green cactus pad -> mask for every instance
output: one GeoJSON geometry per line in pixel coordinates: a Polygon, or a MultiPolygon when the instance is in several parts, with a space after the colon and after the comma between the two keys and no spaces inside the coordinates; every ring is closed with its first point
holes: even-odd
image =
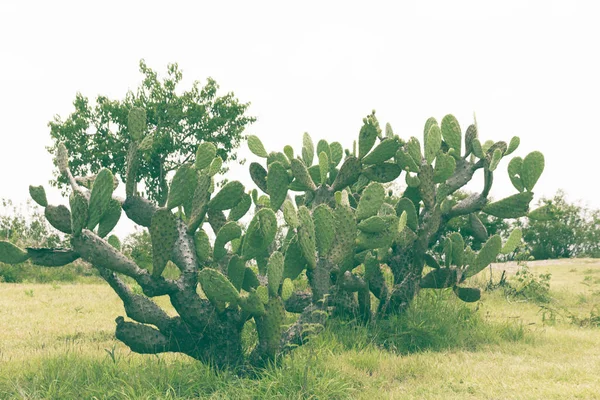
{"type": "Polygon", "coordinates": [[[313,162],[314,154],[315,150],[314,149],[314,145],[312,139],[308,133],[304,133],[303,135],[302,158],[303,161],[306,166],[311,166],[313,162]]]}
{"type": "Polygon", "coordinates": [[[213,143],[209,142],[203,142],[198,146],[196,154],[195,164],[195,168],[199,171],[210,166],[211,163],[216,156],[216,147],[213,143]]]}
{"type": "Polygon", "coordinates": [[[83,194],[78,191],[74,191],[70,196],[69,200],[71,211],[71,231],[73,235],[79,235],[86,226],[88,218],[88,204],[87,200],[83,194]]]}
{"type": "Polygon", "coordinates": [[[295,179],[299,184],[303,187],[308,190],[316,190],[316,186],[311,178],[306,165],[302,161],[297,159],[293,159],[290,163],[291,169],[295,179]]]}
{"type": "Polygon", "coordinates": [[[444,240],[444,263],[446,267],[450,267],[451,264],[452,266],[452,239],[451,241],[449,237],[444,240]]]}
{"type": "Polygon", "coordinates": [[[538,208],[528,213],[527,216],[529,219],[539,221],[547,221],[552,220],[556,218],[554,207],[549,204],[538,208]]]}
{"type": "Polygon", "coordinates": [[[183,165],[178,168],[172,181],[168,196],[168,199],[166,208],[171,209],[182,205],[191,199],[195,191],[196,186],[198,182],[198,172],[190,165],[183,165]]]}
{"type": "Polygon", "coordinates": [[[426,147],[427,137],[427,136],[432,126],[437,126],[439,127],[437,120],[433,117],[429,117],[431,118],[428,118],[424,126],[423,134],[424,136],[424,144],[426,147]]]}
{"type": "Polygon", "coordinates": [[[489,160],[488,170],[494,172],[502,158],[502,150],[500,149],[495,149],[491,157],[490,162],[489,160]]]}
{"type": "Polygon", "coordinates": [[[366,233],[379,233],[389,228],[389,221],[379,216],[372,216],[366,219],[365,219],[358,224],[358,229],[366,233]]]}
{"type": "Polygon", "coordinates": [[[369,180],[382,183],[387,183],[392,181],[399,177],[402,171],[402,169],[398,165],[394,163],[389,163],[387,162],[382,164],[372,165],[363,171],[364,176],[368,178],[369,180]]]}
{"type": "Polygon", "coordinates": [[[460,157],[461,151],[461,146],[462,136],[460,126],[456,118],[452,115],[448,114],[442,119],[441,124],[441,128],[442,136],[444,140],[450,148],[454,148],[460,157]]]}
{"type": "Polygon", "coordinates": [[[486,205],[483,210],[486,213],[501,218],[518,218],[526,215],[529,209],[529,205],[533,198],[533,192],[522,192],[490,204],[486,205]]]}
{"type": "Polygon", "coordinates": [[[268,286],[269,292],[271,296],[277,296],[282,281],[284,266],[284,256],[278,251],[274,251],[271,255],[268,262],[267,270],[268,286]]]}
{"type": "Polygon", "coordinates": [[[529,191],[531,191],[537,182],[541,175],[544,169],[545,164],[544,157],[542,153],[538,151],[534,151],[527,155],[523,160],[521,171],[521,179],[525,188],[529,191]]]}
{"type": "Polygon", "coordinates": [[[263,145],[262,141],[256,136],[254,135],[249,135],[247,138],[248,147],[251,152],[257,156],[263,158],[267,158],[267,152],[263,145]]]}
{"type": "Polygon", "coordinates": [[[274,359],[279,352],[281,343],[281,338],[283,330],[282,326],[285,322],[285,309],[281,298],[277,297],[272,297],[265,306],[265,314],[259,317],[255,317],[256,324],[259,341],[263,351],[264,356],[268,359],[274,359]]]}
{"type": "Polygon", "coordinates": [[[294,291],[294,285],[291,279],[287,278],[283,281],[281,297],[283,301],[287,301],[292,295],[294,291]]]}
{"type": "Polygon", "coordinates": [[[233,221],[237,221],[246,215],[246,214],[250,208],[252,203],[252,199],[248,193],[243,193],[239,202],[239,203],[232,208],[231,209],[228,215],[228,220],[233,221]]]}
{"type": "Polygon", "coordinates": [[[30,185],[29,188],[29,192],[32,199],[39,205],[45,208],[48,204],[44,187],[40,185],[41,186],[34,186],[30,185]]]}
{"type": "Polygon", "coordinates": [[[509,237],[504,245],[501,250],[501,254],[509,254],[516,250],[520,243],[523,236],[521,228],[514,228],[509,236],[509,237]]]}
{"type": "Polygon", "coordinates": [[[206,296],[213,304],[223,302],[236,304],[240,301],[240,296],[238,291],[228,279],[223,274],[216,270],[211,268],[205,268],[198,273],[198,280],[201,285],[202,289],[206,296]]]}
{"type": "Polygon", "coordinates": [[[504,156],[510,155],[511,154],[515,151],[516,151],[520,144],[520,139],[518,136],[514,136],[511,140],[505,153],[504,152],[504,156]]]}
{"type": "Polygon", "coordinates": [[[405,146],[405,149],[412,159],[413,159],[417,166],[420,166],[423,156],[421,150],[421,145],[419,141],[416,137],[411,137],[408,141],[405,146]]]}
{"type": "Polygon", "coordinates": [[[442,183],[452,176],[456,168],[456,161],[453,157],[448,155],[444,153],[439,153],[437,157],[435,162],[434,175],[434,183],[442,183]]]}
{"type": "Polygon", "coordinates": [[[465,302],[474,302],[478,301],[481,297],[481,293],[480,289],[476,288],[465,288],[456,286],[453,290],[459,299],[465,302]]]}
{"type": "Polygon", "coordinates": [[[283,151],[283,152],[286,156],[288,159],[288,161],[294,158],[294,151],[291,145],[285,145],[283,151]]]}
{"type": "Polygon", "coordinates": [[[298,210],[298,215],[300,223],[298,230],[298,239],[303,256],[306,261],[309,268],[313,270],[316,266],[316,248],[315,225],[309,210],[305,206],[301,206],[298,210]]]}
{"type": "Polygon", "coordinates": [[[359,133],[358,144],[358,158],[361,159],[367,155],[374,145],[379,133],[378,130],[378,125],[376,120],[370,116],[364,120],[364,124],[361,128],[359,133]]]}
{"type": "Polygon", "coordinates": [[[263,305],[267,304],[269,300],[269,296],[268,289],[266,286],[261,285],[256,288],[255,292],[263,305]]]}
{"type": "Polygon", "coordinates": [[[149,230],[151,235],[153,262],[153,268],[152,275],[156,277],[160,276],[166,266],[167,262],[170,258],[174,247],[178,237],[177,224],[177,220],[174,214],[168,209],[159,209],[152,215],[151,225],[149,230]]]}
{"type": "Polygon", "coordinates": [[[48,205],[45,209],[44,214],[47,220],[53,227],[62,232],[67,234],[71,234],[71,214],[68,208],[62,205],[56,206],[48,205]]]}
{"type": "Polygon", "coordinates": [[[362,251],[372,249],[386,248],[390,247],[396,238],[395,233],[391,230],[386,230],[379,233],[371,233],[359,232],[357,236],[356,243],[356,251],[362,251]]]}
{"type": "Polygon", "coordinates": [[[120,219],[122,209],[121,204],[118,200],[111,198],[108,207],[102,216],[99,222],[98,229],[98,236],[104,237],[110,233],[116,226],[120,219]]]}
{"type": "Polygon", "coordinates": [[[210,240],[206,233],[203,229],[199,229],[194,236],[194,247],[196,250],[196,257],[198,257],[198,262],[203,263],[207,262],[212,256],[212,248],[210,244],[210,240]]]}
{"type": "Polygon", "coordinates": [[[267,176],[267,192],[270,196],[270,205],[273,210],[276,211],[280,208],[287,196],[289,181],[289,176],[284,166],[280,162],[275,162],[270,164],[267,176]]]}
{"type": "Polygon", "coordinates": [[[221,227],[217,234],[214,244],[213,256],[215,261],[218,261],[222,258],[227,254],[227,250],[225,249],[225,245],[229,242],[242,236],[242,230],[240,226],[235,221],[230,221],[221,227]]]}
{"type": "Polygon", "coordinates": [[[478,253],[473,263],[467,267],[464,273],[464,277],[467,278],[476,275],[489,265],[495,261],[502,248],[502,241],[499,235],[494,235],[487,241],[478,253]]]}
{"type": "MultiPolygon", "coordinates": [[[[309,174],[313,182],[318,186],[322,183],[321,180],[321,169],[319,164],[311,166],[312,167],[308,168],[309,174]]],[[[305,190],[305,186],[300,184],[296,185],[299,183],[295,181],[296,188],[294,189],[301,189],[298,191],[303,191],[305,190]]]]}
{"type": "Polygon", "coordinates": [[[332,245],[335,238],[335,217],[330,207],[325,204],[321,204],[313,210],[313,217],[315,228],[315,232],[316,244],[319,255],[323,257],[327,255],[332,245]]]}
{"type": "Polygon", "coordinates": [[[441,146],[442,140],[442,136],[440,128],[435,124],[431,126],[430,131],[425,133],[424,142],[424,148],[425,158],[429,164],[432,164],[436,157],[441,146]]]}
{"type": "Polygon", "coordinates": [[[213,160],[209,166],[207,172],[208,175],[212,177],[216,175],[221,169],[223,164],[223,160],[218,156],[213,159],[213,160]]]}
{"type": "Polygon", "coordinates": [[[62,142],[58,144],[56,151],[55,162],[61,174],[65,175],[68,168],[68,153],[65,145],[62,142]]]}
{"type": "Polygon", "coordinates": [[[385,188],[379,183],[374,182],[365,188],[360,198],[356,212],[356,218],[358,222],[365,219],[377,214],[377,213],[384,201],[385,197],[385,188]]]}
{"type": "Polygon", "coordinates": [[[244,274],[244,278],[243,282],[242,287],[245,291],[250,292],[258,287],[259,287],[260,283],[255,273],[251,268],[247,267],[246,268],[244,274]]]}
{"type": "Polygon", "coordinates": [[[267,186],[267,172],[261,164],[254,162],[249,165],[249,170],[251,178],[258,188],[262,190],[264,193],[268,193],[267,186]]]}
{"type": "Polygon", "coordinates": [[[278,162],[284,166],[287,170],[290,166],[290,161],[284,153],[278,152],[270,152],[268,156],[267,161],[267,165],[269,166],[274,162],[278,162]]]}
{"type": "Polygon", "coordinates": [[[283,278],[296,279],[302,272],[306,267],[307,263],[302,254],[302,251],[298,242],[297,236],[294,236],[291,240],[289,245],[285,253],[284,264],[283,278]]]}
{"type": "Polygon", "coordinates": [[[422,200],[426,208],[433,208],[435,201],[435,196],[434,173],[434,169],[431,165],[427,164],[422,164],[418,176],[420,182],[419,187],[419,193],[422,200]]]}
{"type": "Polygon", "coordinates": [[[143,136],[146,129],[146,109],[138,107],[134,107],[129,111],[128,118],[128,129],[131,136],[134,141],[138,141],[142,139],[143,136]]]}
{"type": "Polygon", "coordinates": [[[402,212],[399,218],[398,219],[398,227],[397,229],[398,233],[402,233],[405,229],[407,225],[408,215],[406,211],[402,211],[402,212]]]}
{"type": "Polygon", "coordinates": [[[429,254],[427,252],[424,256],[424,260],[425,264],[431,268],[435,269],[439,269],[441,268],[439,264],[435,258],[429,254]]]}
{"type": "Polygon", "coordinates": [[[386,138],[390,138],[394,137],[394,133],[390,123],[388,121],[385,126],[385,136],[386,138]]]}
{"type": "Polygon", "coordinates": [[[328,159],[331,159],[331,152],[329,144],[325,140],[321,139],[317,144],[316,150],[316,154],[318,155],[322,152],[323,152],[327,155],[328,159]]]}
{"type": "Polygon", "coordinates": [[[333,246],[330,251],[330,259],[336,266],[337,264],[342,272],[353,267],[353,261],[355,250],[355,245],[357,226],[353,211],[347,206],[339,205],[334,209],[334,214],[336,221],[336,234],[333,246]]]}
{"type": "Polygon", "coordinates": [[[255,214],[248,227],[243,244],[242,253],[246,259],[256,258],[261,255],[274,240],[277,229],[277,221],[275,213],[270,209],[266,208],[262,208],[255,214]]]}
{"type": "Polygon", "coordinates": [[[294,206],[290,200],[285,200],[283,204],[283,213],[284,219],[286,223],[290,228],[295,229],[299,226],[299,222],[296,210],[294,206]]]}
{"type": "Polygon", "coordinates": [[[143,152],[145,152],[151,149],[154,143],[154,134],[147,134],[142,140],[139,144],[138,149],[143,152]]]}
{"type": "Polygon", "coordinates": [[[227,277],[231,283],[236,289],[238,291],[240,291],[243,285],[246,270],[245,261],[238,256],[234,254],[229,261],[227,269],[227,277]]]}
{"type": "Polygon", "coordinates": [[[472,153],[473,151],[473,140],[477,138],[477,130],[476,126],[472,124],[473,125],[469,125],[466,131],[465,136],[465,157],[472,153]]]}
{"type": "Polygon", "coordinates": [[[515,157],[509,162],[507,170],[510,180],[514,187],[520,192],[524,191],[525,187],[521,178],[520,177],[523,165],[523,159],[520,157],[515,157]]]}
{"type": "Polygon", "coordinates": [[[472,154],[476,156],[478,158],[483,159],[485,155],[485,153],[482,145],[479,139],[478,138],[474,138],[471,142],[472,146],[472,154]]]}
{"type": "Polygon", "coordinates": [[[232,208],[236,206],[241,200],[245,189],[243,185],[238,181],[231,181],[226,184],[210,201],[208,204],[209,209],[218,211],[227,210],[232,208]]]}
{"type": "Polygon", "coordinates": [[[349,186],[354,184],[358,179],[361,173],[362,167],[361,163],[359,159],[353,156],[348,156],[345,160],[340,169],[332,185],[331,189],[334,191],[339,191],[349,186]]]}
{"type": "Polygon", "coordinates": [[[8,264],[17,264],[26,261],[29,257],[28,253],[24,250],[7,241],[0,241],[0,262],[8,264]]]}
{"type": "Polygon", "coordinates": [[[330,145],[331,156],[331,160],[330,160],[335,167],[339,164],[343,157],[343,149],[342,145],[338,142],[332,142],[330,145]]]}
{"type": "Polygon", "coordinates": [[[324,184],[327,183],[327,178],[329,171],[329,158],[325,152],[320,152],[319,155],[319,164],[320,180],[320,184],[324,184]]]}
{"type": "Polygon", "coordinates": [[[114,248],[119,251],[121,250],[121,243],[119,238],[115,235],[112,235],[108,237],[107,242],[114,248]]]}
{"type": "Polygon", "coordinates": [[[88,229],[93,230],[99,222],[103,214],[107,210],[112,197],[113,187],[113,174],[107,169],[102,169],[97,176],[94,182],[91,192],[89,201],[88,224],[88,229]]]}
{"type": "Polygon", "coordinates": [[[460,277],[459,271],[454,268],[439,268],[431,271],[422,278],[419,284],[420,288],[441,289],[452,287],[456,285],[459,281],[460,277]]]}
{"type": "Polygon", "coordinates": [[[366,156],[361,160],[364,165],[380,164],[394,157],[396,153],[400,147],[400,143],[394,138],[387,138],[382,141],[366,156]]]}
{"type": "Polygon", "coordinates": [[[403,197],[398,202],[396,205],[396,213],[399,217],[405,211],[407,215],[407,220],[406,224],[411,230],[416,231],[418,228],[418,218],[416,208],[413,202],[409,198],[403,197]]]}
{"type": "Polygon", "coordinates": [[[256,292],[257,291],[253,291],[248,294],[244,296],[241,296],[239,304],[242,310],[254,316],[263,316],[266,311],[263,303],[260,297],[256,292]]]}
{"type": "Polygon", "coordinates": [[[449,238],[452,243],[452,253],[451,260],[452,258],[452,263],[458,267],[462,267],[464,264],[464,244],[465,246],[464,240],[461,234],[457,232],[453,232],[449,237],[449,238]]]}
{"type": "Polygon", "coordinates": [[[485,226],[477,215],[472,212],[469,216],[469,220],[471,229],[473,236],[477,241],[484,242],[488,240],[488,234],[487,230],[485,226]]]}
{"type": "Polygon", "coordinates": [[[484,154],[484,156],[495,143],[493,140],[488,140],[481,145],[484,154]]]}
{"type": "Polygon", "coordinates": [[[397,165],[403,170],[413,172],[419,172],[419,166],[415,160],[411,157],[407,151],[401,148],[396,153],[395,157],[397,165]]]}

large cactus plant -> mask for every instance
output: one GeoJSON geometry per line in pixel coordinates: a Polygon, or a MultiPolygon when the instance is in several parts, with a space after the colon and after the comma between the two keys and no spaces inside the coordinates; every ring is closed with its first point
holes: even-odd
{"type": "Polygon", "coordinates": [[[344,151],[340,143],[314,142],[306,133],[298,157],[289,145],[280,152],[268,152],[258,137],[250,136],[247,145],[263,161],[250,163],[250,176],[263,195],[249,191],[238,181],[229,182],[217,191],[213,179],[222,167],[213,144],[200,144],[194,161],[180,167],[172,178],[165,207],[159,207],[137,194],[137,165],[150,137],[145,137],[145,111],[133,108],[128,119],[134,141],[129,149],[125,199],[113,195],[117,182],[108,169],[90,177],[72,177],[65,147],[59,145],[55,163],[71,185],[70,207],[48,205],[43,187],[30,187],[31,197],[43,207],[50,225],[71,236],[71,249],[22,249],[0,241],[0,262],[17,263],[27,260],[41,266],[60,266],[81,258],[94,266],[123,301],[128,319],[117,317],[116,337],[138,353],[180,352],[220,367],[237,365],[249,361],[257,365],[303,342],[307,334],[318,332],[329,315],[357,315],[366,320],[404,311],[421,288],[451,288],[464,302],[480,299],[479,289],[464,287],[464,281],[492,263],[500,252],[511,252],[521,239],[518,230],[503,244],[499,236],[489,236],[475,213],[481,211],[503,218],[526,216],[534,187],[544,167],[543,155],[535,151],[523,159],[514,157],[508,165],[509,177],[519,193],[494,203],[488,201],[493,175],[501,160],[515,150],[520,141],[480,143],[475,124],[468,127],[464,136],[455,118],[448,114],[439,124],[432,117],[426,122],[422,143],[415,137],[402,141],[388,125],[383,134],[374,113],[366,117],[353,149],[344,151]],[[109,235],[124,211],[129,219],[150,230],[154,263],[151,270],[142,269],[120,252],[117,238],[109,235]],[[476,240],[483,244],[477,253],[466,246],[460,234],[440,237],[441,228],[453,217],[469,214],[476,240]],[[484,171],[483,191],[454,205],[449,196],[467,184],[478,169],[484,171]],[[253,319],[259,342],[251,349],[243,348],[241,329],[253,319]],[[407,186],[399,200],[387,194],[384,184],[400,179],[403,174],[407,186]],[[170,316],[153,301],[153,297],[167,295],[178,315],[170,316]],[[180,270],[178,279],[166,279],[162,273],[170,261],[180,270]],[[130,276],[143,290],[137,295],[121,277],[130,276]],[[239,222],[254,205],[254,213],[246,227],[239,222]],[[438,242],[443,242],[444,254],[434,254],[430,249],[438,242]],[[295,284],[307,277],[308,290],[295,290],[295,284]]]}

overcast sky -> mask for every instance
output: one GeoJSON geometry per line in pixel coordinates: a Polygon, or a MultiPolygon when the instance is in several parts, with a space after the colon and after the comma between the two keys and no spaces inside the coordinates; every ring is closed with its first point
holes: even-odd
{"type": "MultiPolygon", "coordinates": [[[[384,2],[320,1],[232,1],[191,2],[77,1],[0,1],[0,196],[20,203],[28,199],[28,184],[45,184],[51,203],[67,203],[48,183],[53,165],[45,147],[50,144],[48,123],[54,115],[68,116],[77,91],[93,99],[99,94],[120,98],[140,84],[139,60],[144,58],[150,67],[163,74],[169,62],[178,62],[185,78],[181,89],[189,88],[192,81],[214,77],[224,92],[233,91],[241,101],[252,103],[249,113],[259,119],[246,133],[259,135],[269,150],[281,150],[286,143],[299,150],[303,131],[307,131],[316,139],[336,140],[349,147],[360,129],[362,118],[374,108],[381,123],[389,122],[402,138],[421,137],[425,120],[434,115],[439,121],[445,114],[454,113],[465,130],[476,112],[481,139],[508,140],[514,135],[521,136],[521,145],[515,155],[524,156],[535,149],[544,152],[547,167],[536,187],[536,198],[553,195],[559,187],[565,189],[571,200],[580,200],[600,209],[599,166],[600,134],[597,121],[600,110],[600,7],[596,1],[415,1],[384,2]]],[[[507,160],[498,167],[492,195],[497,198],[515,193],[506,173],[507,160]]],[[[246,169],[233,169],[248,182],[246,169]]],[[[253,158],[243,145],[242,157],[253,158]]]]}

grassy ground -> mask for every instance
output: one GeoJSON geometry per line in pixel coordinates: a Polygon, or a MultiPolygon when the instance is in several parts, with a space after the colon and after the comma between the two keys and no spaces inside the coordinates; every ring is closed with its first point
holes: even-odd
{"type": "Polygon", "coordinates": [[[130,353],[126,347],[113,338],[115,317],[124,314],[122,305],[106,284],[0,284],[0,398],[50,398],[54,399],[109,398],[127,399],[186,398],[242,399],[246,398],[387,399],[600,399],[600,329],[595,318],[600,302],[600,263],[578,260],[531,267],[535,273],[551,273],[551,302],[542,304],[506,297],[503,290],[485,293],[479,303],[468,305],[455,301],[451,292],[424,291],[406,317],[375,326],[364,327],[351,323],[332,323],[324,334],[284,359],[278,368],[268,368],[255,379],[239,377],[232,373],[216,373],[199,363],[179,355],[144,356],[130,353]]]}

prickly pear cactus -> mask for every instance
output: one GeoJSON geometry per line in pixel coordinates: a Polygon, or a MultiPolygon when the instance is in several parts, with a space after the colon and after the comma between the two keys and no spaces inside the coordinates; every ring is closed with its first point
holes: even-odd
{"type": "Polygon", "coordinates": [[[516,229],[504,244],[498,235],[489,236],[479,217],[482,213],[501,218],[547,218],[553,211],[542,208],[529,213],[534,188],[544,170],[544,157],[536,151],[505,163],[517,194],[493,202],[488,199],[494,175],[503,169],[505,159],[521,145],[518,136],[507,142],[480,139],[476,124],[469,125],[464,132],[454,115],[445,115],[439,124],[435,118],[427,119],[422,135],[401,139],[388,124],[382,130],[374,112],[364,118],[351,149],[344,150],[340,143],[314,139],[306,132],[299,141],[300,148],[267,149],[259,137],[248,135],[248,147],[255,158],[249,165],[250,178],[256,187],[248,191],[238,180],[219,185],[223,162],[212,143],[199,144],[195,160],[175,170],[161,208],[137,194],[137,171],[146,141],[153,141],[152,134],[145,135],[145,111],[134,107],[129,114],[129,145],[125,199],[114,196],[115,180],[108,169],[93,177],[72,177],[65,146],[57,145],[56,164],[73,189],[69,207],[48,205],[43,187],[29,187],[32,198],[43,208],[50,224],[70,236],[72,249],[21,249],[7,242],[0,242],[0,262],[57,266],[81,258],[95,267],[123,301],[129,321],[117,317],[116,337],[135,351],[143,353],[181,352],[219,367],[236,367],[245,362],[263,365],[305,341],[307,332],[318,333],[329,316],[348,316],[366,321],[404,312],[421,289],[450,289],[464,302],[478,302],[482,292],[468,286],[469,279],[494,262],[499,254],[510,254],[521,244],[522,232],[516,229]],[[130,220],[150,230],[153,259],[152,272],[142,268],[120,252],[120,240],[111,233],[123,212],[130,220]],[[443,236],[444,227],[454,218],[468,216],[475,246],[458,233],[443,236]],[[484,173],[481,191],[457,202],[450,196],[468,184],[479,169],[484,173]],[[246,327],[257,330],[258,345],[246,350],[241,331],[246,327]],[[167,295],[177,316],[166,312],[150,298],[167,295]],[[142,289],[143,294],[134,293],[121,276],[132,278],[142,289]],[[179,271],[173,279],[164,270],[169,263],[179,271]],[[399,193],[389,189],[392,182],[404,188],[399,193]],[[297,318],[287,318],[289,313],[299,314],[297,318]]]}

